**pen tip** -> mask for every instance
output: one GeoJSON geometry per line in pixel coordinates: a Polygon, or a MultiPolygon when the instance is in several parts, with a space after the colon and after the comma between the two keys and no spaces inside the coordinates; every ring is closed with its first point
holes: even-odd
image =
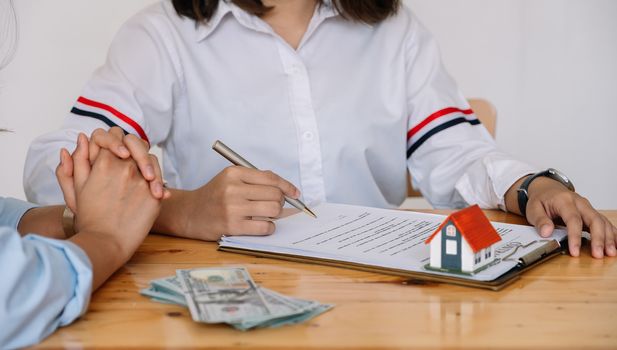
{"type": "Polygon", "coordinates": [[[305,207],[303,211],[309,215],[316,219],[317,217],[310,209],[305,207]]]}

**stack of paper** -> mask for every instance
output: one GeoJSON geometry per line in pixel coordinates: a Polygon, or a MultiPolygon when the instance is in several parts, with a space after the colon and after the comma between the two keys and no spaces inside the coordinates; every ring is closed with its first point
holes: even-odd
{"type": "Polygon", "coordinates": [[[521,258],[545,246],[555,246],[567,236],[566,230],[556,229],[550,239],[542,239],[533,227],[513,224],[491,223],[503,239],[495,245],[495,263],[477,273],[467,275],[436,271],[430,271],[425,268],[430,258],[429,246],[424,241],[436,230],[446,217],[441,215],[328,203],[324,203],[312,209],[317,215],[317,219],[299,213],[276,221],[276,232],[268,237],[245,236],[224,236],[219,243],[221,249],[251,254],[263,253],[267,256],[310,258],[315,262],[330,263],[335,262],[339,266],[356,266],[376,268],[386,271],[420,273],[426,275],[452,277],[473,281],[492,281],[507,273],[519,264],[521,258]]]}

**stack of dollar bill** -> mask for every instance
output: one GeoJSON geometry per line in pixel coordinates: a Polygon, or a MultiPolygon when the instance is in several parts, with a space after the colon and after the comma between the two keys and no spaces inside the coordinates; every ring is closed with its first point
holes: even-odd
{"type": "Polygon", "coordinates": [[[247,330],[255,328],[276,327],[304,322],[332,308],[334,306],[313,301],[288,297],[259,286],[254,282],[246,269],[242,267],[222,267],[220,268],[205,268],[181,270],[177,270],[177,275],[150,281],[150,287],[140,291],[141,294],[149,297],[156,302],[175,304],[188,307],[194,321],[205,323],[226,323],[240,330],[247,330]]]}

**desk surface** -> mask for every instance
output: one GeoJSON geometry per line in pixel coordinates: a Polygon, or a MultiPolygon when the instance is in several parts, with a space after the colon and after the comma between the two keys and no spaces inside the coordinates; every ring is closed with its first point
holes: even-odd
{"type": "MultiPolygon", "coordinates": [[[[409,285],[403,278],[338,268],[305,264],[219,252],[216,244],[156,235],[150,235],[128,264],[120,270],[93,296],[88,313],[71,326],[61,329],[41,344],[42,348],[72,347],[121,348],[211,348],[224,349],[247,348],[253,349],[374,348],[386,349],[409,348],[511,348],[602,349],[617,348],[617,258],[598,260],[590,258],[588,243],[584,246],[581,258],[560,256],[527,272],[519,281],[499,292],[436,284],[409,285]],[[138,294],[138,290],[147,286],[149,280],[175,274],[176,269],[241,263],[248,268],[257,283],[287,295],[337,304],[334,309],[304,324],[274,329],[264,329],[241,332],[224,325],[197,324],[191,320],[188,310],[178,306],[158,304],[138,294]]],[[[491,220],[514,223],[523,223],[519,217],[491,210],[488,214],[491,220]]],[[[617,211],[603,212],[617,224],[617,211]]]]}

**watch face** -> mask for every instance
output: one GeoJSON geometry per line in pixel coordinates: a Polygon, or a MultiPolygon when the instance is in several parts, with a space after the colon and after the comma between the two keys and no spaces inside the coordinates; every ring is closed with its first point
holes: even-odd
{"type": "Polygon", "coordinates": [[[562,179],[563,181],[568,182],[569,182],[569,180],[566,175],[562,173],[558,170],[553,168],[549,168],[548,171],[551,175],[555,175],[562,179]]]}
{"type": "Polygon", "coordinates": [[[552,175],[550,176],[561,182],[565,185],[572,191],[574,191],[574,187],[572,183],[566,175],[558,170],[553,168],[548,168],[548,172],[552,175]]]}

